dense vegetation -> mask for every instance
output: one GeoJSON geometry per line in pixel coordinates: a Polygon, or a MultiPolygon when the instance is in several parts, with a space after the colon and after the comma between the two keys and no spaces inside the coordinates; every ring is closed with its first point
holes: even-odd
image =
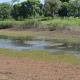
{"type": "Polygon", "coordinates": [[[67,26],[78,26],[80,25],[79,21],[80,23],[80,20],[78,19],[74,19],[74,17],[79,17],[80,15],[80,1],[78,0],[73,0],[75,1],[71,0],[45,0],[44,4],[39,1],[41,0],[28,0],[21,2],[18,1],[20,0],[12,0],[12,2],[10,3],[0,3],[0,29],[7,28],[15,27],[19,29],[32,28],[42,27],[45,28],[45,24],[47,29],[49,26],[49,30],[53,30],[57,27],[62,27],[60,28],[67,26]],[[68,18],[65,17],[70,17],[68,18]],[[72,21],[71,23],[69,22],[72,21]]]}
{"type": "Polygon", "coordinates": [[[16,20],[23,20],[27,18],[32,18],[47,17],[53,17],[57,16],[62,17],[68,17],[72,16],[75,17],[79,17],[80,15],[80,1],[78,0],[45,0],[44,4],[43,4],[38,0],[27,0],[23,2],[19,3],[19,0],[12,0],[12,3],[11,4],[7,3],[0,3],[0,18],[1,20],[8,19],[12,19],[12,18],[16,20]]]}

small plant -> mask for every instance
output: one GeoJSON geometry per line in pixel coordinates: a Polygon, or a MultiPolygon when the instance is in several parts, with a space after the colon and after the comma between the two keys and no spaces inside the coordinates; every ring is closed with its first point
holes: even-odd
{"type": "Polygon", "coordinates": [[[0,21],[0,29],[12,28],[11,27],[13,26],[12,22],[8,21],[0,21]]]}

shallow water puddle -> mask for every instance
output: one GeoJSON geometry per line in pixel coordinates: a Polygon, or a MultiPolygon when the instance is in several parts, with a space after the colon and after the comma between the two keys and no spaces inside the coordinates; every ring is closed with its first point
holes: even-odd
{"type": "Polygon", "coordinates": [[[44,40],[40,41],[35,41],[37,40],[33,41],[26,41],[22,42],[19,40],[12,40],[4,39],[0,39],[0,48],[7,48],[12,49],[19,50],[23,51],[21,50],[46,50],[50,48],[48,47],[52,44],[48,42],[46,41],[42,41],[44,40]]]}
{"type": "Polygon", "coordinates": [[[63,53],[68,53],[71,54],[69,53],[76,55],[80,55],[80,51],[72,49],[70,49],[70,50],[62,46],[64,44],[60,43],[55,43],[50,41],[40,40],[24,41],[16,40],[0,39],[0,48],[9,49],[17,50],[20,51],[24,51],[37,50],[44,50],[50,52],[51,54],[56,53],[56,54],[63,53]]]}

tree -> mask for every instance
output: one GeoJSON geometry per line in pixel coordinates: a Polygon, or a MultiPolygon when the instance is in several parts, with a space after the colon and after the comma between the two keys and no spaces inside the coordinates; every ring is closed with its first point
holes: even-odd
{"type": "Polygon", "coordinates": [[[62,2],[69,2],[69,0],[59,0],[62,2]]]}
{"type": "Polygon", "coordinates": [[[12,12],[11,10],[11,15],[14,19],[18,20],[21,16],[20,15],[20,4],[15,4],[13,7],[12,12]]]}
{"type": "Polygon", "coordinates": [[[27,0],[27,2],[29,2],[32,6],[33,9],[32,13],[34,14],[31,14],[35,17],[39,16],[40,14],[41,7],[40,9],[41,5],[39,0],[27,0]]]}
{"type": "Polygon", "coordinates": [[[60,9],[58,11],[59,16],[64,17],[64,16],[68,16],[69,3],[67,2],[63,2],[60,9]]]}
{"type": "Polygon", "coordinates": [[[1,5],[0,3],[0,19],[4,19],[2,20],[9,18],[10,18],[11,10],[11,6],[10,5],[6,3],[2,3],[1,5]]]}
{"type": "Polygon", "coordinates": [[[74,6],[76,13],[74,14],[80,14],[80,0],[70,0],[70,3],[74,6]]]}
{"type": "Polygon", "coordinates": [[[59,0],[53,0],[55,1],[51,0],[46,0],[44,5],[45,15],[46,16],[52,16],[53,17],[60,7],[61,5],[61,1],[59,0]]]}
{"type": "Polygon", "coordinates": [[[30,17],[36,17],[42,15],[42,10],[41,12],[42,8],[42,5],[41,5],[39,0],[27,0],[27,1],[20,3],[15,4],[13,7],[12,14],[13,18],[17,19],[16,20],[20,19],[24,19],[30,17]]]}

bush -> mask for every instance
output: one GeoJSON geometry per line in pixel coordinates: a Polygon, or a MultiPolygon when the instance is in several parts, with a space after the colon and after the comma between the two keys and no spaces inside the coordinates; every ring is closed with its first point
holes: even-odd
{"type": "Polygon", "coordinates": [[[0,29],[12,28],[11,27],[13,26],[12,22],[8,21],[0,21],[0,29]]]}

